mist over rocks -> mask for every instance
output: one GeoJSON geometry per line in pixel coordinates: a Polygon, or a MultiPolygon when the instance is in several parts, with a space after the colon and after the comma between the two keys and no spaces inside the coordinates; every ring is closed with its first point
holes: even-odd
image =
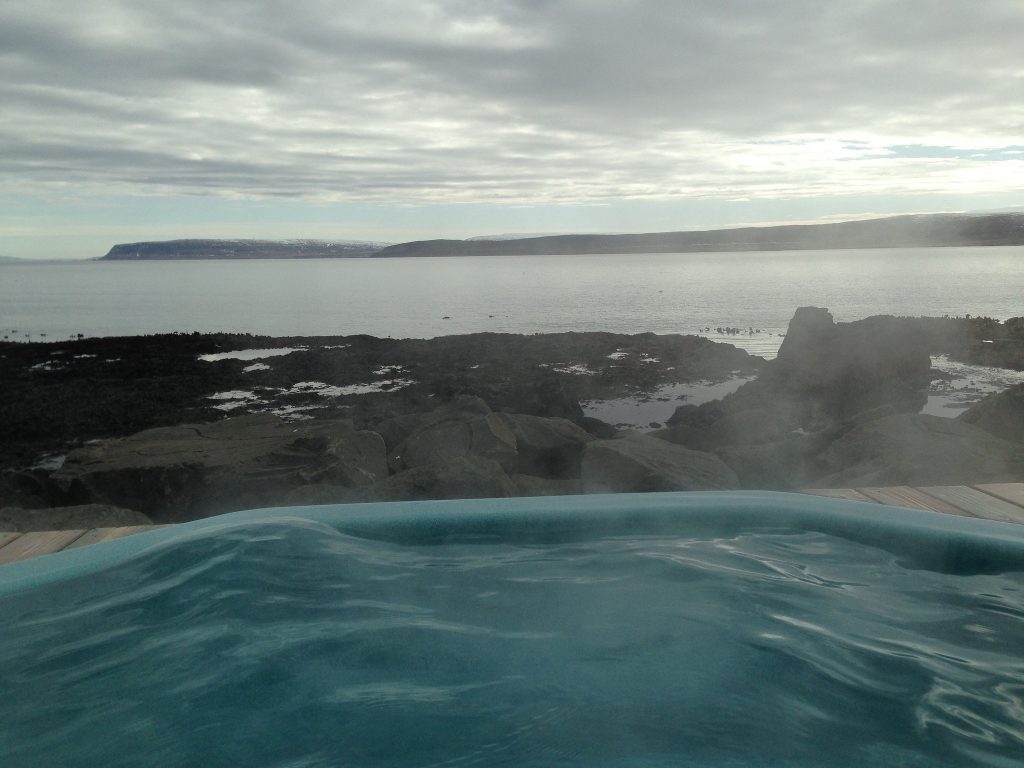
{"type": "Polygon", "coordinates": [[[958,420],[981,428],[994,435],[1011,441],[1024,442],[1024,384],[1018,384],[1002,392],[988,397],[959,416],[958,420]]]}
{"type": "Polygon", "coordinates": [[[476,334],[428,339],[382,339],[365,336],[272,339],[232,334],[193,334],[1,346],[0,381],[14,397],[0,405],[5,469],[0,475],[0,507],[18,510],[29,526],[65,518],[69,507],[121,508],[164,523],[248,508],[291,504],[667,490],[780,489],[857,485],[1010,482],[1024,478],[1024,398],[1020,386],[989,398],[954,420],[918,414],[932,375],[929,353],[992,347],[979,335],[1013,332],[1017,325],[981,319],[875,317],[837,324],[825,308],[797,309],[777,359],[768,363],[733,347],[695,337],[577,333],[536,335],[476,334]],[[639,434],[583,416],[580,399],[639,397],[664,385],[757,373],[758,377],[719,401],[678,407],[665,429],[639,434]],[[67,452],[62,467],[58,459],[30,467],[41,452],[67,452]]]}
{"type": "Polygon", "coordinates": [[[820,487],[856,487],[914,485],[953,485],[1018,481],[1024,477],[1024,443],[1004,439],[963,421],[921,414],[899,414],[868,422],[851,430],[833,442],[822,454],[823,474],[817,481],[820,487]]]}
{"type": "MultiPolygon", "coordinates": [[[[837,324],[825,308],[801,307],[795,313],[777,359],[766,363],[757,379],[717,402],[679,407],[656,437],[697,450],[712,451],[736,472],[742,487],[779,489],[911,484],[915,485],[1015,481],[1024,476],[1018,433],[1012,427],[1024,418],[1024,404],[1015,390],[987,399],[960,418],[989,426],[991,433],[949,420],[920,414],[931,378],[930,352],[936,348],[936,339],[928,334],[929,324],[922,320],[881,316],[837,324]]],[[[964,335],[959,333],[951,343],[961,345],[964,335]]]]}

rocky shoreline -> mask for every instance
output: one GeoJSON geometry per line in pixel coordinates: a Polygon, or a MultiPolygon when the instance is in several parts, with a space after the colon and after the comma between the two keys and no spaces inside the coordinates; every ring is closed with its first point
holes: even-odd
{"type": "Polygon", "coordinates": [[[766,362],[734,347],[687,335],[576,333],[534,335],[477,334],[429,339],[381,339],[367,336],[274,338],[229,334],[180,334],[0,346],[0,382],[7,397],[0,407],[0,530],[188,520],[238,509],[291,504],[601,492],[1000,482],[1024,480],[1024,384],[985,399],[954,420],[919,414],[933,376],[929,355],[941,353],[965,361],[1024,368],[1020,351],[1024,320],[874,318],[836,325],[825,309],[803,308],[796,313],[777,359],[766,362]],[[587,417],[580,402],[650,396],[668,386],[731,381],[744,384],[723,399],[697,404],[683,402],[668,419],[644,434],[587,417]]]}

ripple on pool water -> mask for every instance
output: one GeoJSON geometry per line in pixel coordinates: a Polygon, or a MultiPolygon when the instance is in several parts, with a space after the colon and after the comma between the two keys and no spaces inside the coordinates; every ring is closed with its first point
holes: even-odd
{"type": "Polygon", "coordinates": [[[4,766],[227,765],[266,766],[687,766],[1012,765],[1024,751],[1024,658],[1024,577],[1020,572],[959,576],[912,568],[888,552],[821,533],[754,533],[718,538],[652,536],[547,542],[490,543],[468,540],[416,545],[356,538],[319,523],[274,523],[197,534],[168,542],[120,566],[74,581],[0,599],[6,625],[0,644],[0,759],[4,766]]]}

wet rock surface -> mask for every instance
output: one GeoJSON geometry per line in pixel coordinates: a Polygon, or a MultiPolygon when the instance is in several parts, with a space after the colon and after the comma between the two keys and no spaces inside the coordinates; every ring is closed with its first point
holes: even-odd
{"type": "Polygon", "coordinates": [[[763,361],[733,347],[692,336],[643,334],[575,333],[524,335],[485,333],[429,339],[397,339],[356,336],[271,338],[240,334],[179,334],[24,344],[0,342],[0,435],[0,467],[28,467],[44,453],[63,453],[92,439],[123,437],[148,428],[210,421],[249,413],[272,412],[290,419],[351,417],[358,428],[374,429],[386,419],[429,411],[461,394],[479,397],[494,411],[563,418],[584,425],[580,400],[634,396],[664,384],[756,374],[763,361]]]}
{"type": "Polygon", "coordinates": [[[767,363],[734,348],[694,337],[590,333],[525,336],[481,334],[426,340],[394,340],[360,336],[275,339],[233,335],[183,335],[0,346],[0,381],[12,394],[0,408],[4,470],[0,474],[0,504],[12,519],[55,520],[86,527],[83,509],[92,509],[97,522],[119,519],[102,510],[121,507],[128,521],[174,522],[241,509],[279,505],[606,492],[1005,482],[1024,480],[1024,389],[1018,387],[987,399],[955,420],[917,415],[931,378],[929,354],[935,351],[934,326],[915,320],[884,317],[837,324],[824,309],[798,309],[777,359],[767,363]],[[643,396],[665,385],[758,375],[722,400],[678,407],[665,428],[640,435],[584,416],[579,401],[643,396]]]}

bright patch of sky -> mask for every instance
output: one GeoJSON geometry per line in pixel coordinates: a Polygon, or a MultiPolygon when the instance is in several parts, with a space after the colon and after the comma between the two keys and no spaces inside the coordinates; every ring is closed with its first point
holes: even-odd
{"type": "Polygon", "coordinates": [[[811,0],[680,2],[673,0],[377,0],[264,2],[177,0],[90,0],[86,2],[0,0],[0,253],[32,257],[99,257],[114,243],[187,237],[319,238],[395,241],[517,232],[651,231],[1024,206],[1024,56],[1024,13],[1019,0],[853,0],[837,4],[811,0]]]}

